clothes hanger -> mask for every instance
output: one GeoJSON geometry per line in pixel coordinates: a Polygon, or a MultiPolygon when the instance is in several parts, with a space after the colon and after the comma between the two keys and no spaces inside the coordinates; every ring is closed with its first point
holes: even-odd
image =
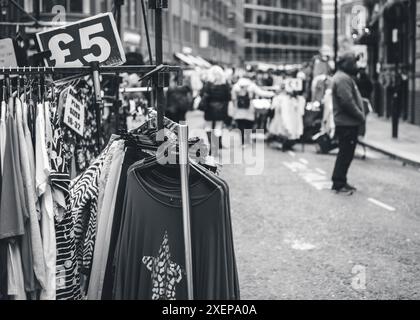
{"type": "Polygon", "coordinates": [[[8,114],[14,116],[14,105],[13,92],[13,88],[12,83],[10,77],[7,77],[6,84],[7,82],[7,89],[9,94],[8,99],[8,114]]]}
{"type": "MultiPolygon", "coordinates": [[[[39,104],[43,103],[41,83],[41,76],[39,73],[38,78],[38,85],[37,89],[38,87],[38,93],[37,91],[38,97],[38,104],[39,104]]],[[[38,69],[39,71],[39,66],[38,69]]]]}

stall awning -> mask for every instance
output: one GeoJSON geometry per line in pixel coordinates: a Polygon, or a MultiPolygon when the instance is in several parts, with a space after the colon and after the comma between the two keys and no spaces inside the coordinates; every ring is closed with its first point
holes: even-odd
{"type": "Polygon", "coordinates": [[[186,55],[182,53],[175,53],[174,56],[182,62],[189,66],[195,66],[195,64],[191,58],[190,58],[186,55]]]}
{"type": "Polygon", "coordinates": [[[196,67],[210,68],[213,65],[203,58],[199,56],[195,56],[187,54],[181,53],[175,53],[174,56],[181,61],[189,66],[196,67]]]}

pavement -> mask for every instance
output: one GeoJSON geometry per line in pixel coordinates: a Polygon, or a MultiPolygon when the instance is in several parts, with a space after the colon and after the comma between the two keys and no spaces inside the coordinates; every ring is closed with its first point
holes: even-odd
{"type": "MultiPolygon", "coordinates": [[[[360,145],[349,173],[349,182],[359,188],[353,196],[338,195],[330,190],[331,185],[330,178],[335,160],[335,154],[321,155],[316,153],[313,145],[307,145],[304,151],[298,146],[291,152],[284,153],[265,145],[262,150],[264,168],[260,175],[250,176],[245,174],[250,162],[223,165],[221,176],[229,184],[231,196],[232,220],[236,258],[238,269],[242,299],[280,300],[285,299],[338,299],[342,300],[391,299],[420,299],[420,204],[418,182],[420,178],[420,170],[412,166],[403,166],[401,162],[368,148],[366,158],[362,158],[363,151],[360,145]]],[[[203,126],[200,115],[190,116],[191,128],[203,126]]],[[[224,149],[222,153],[228,153],[232,150],[224,149]]]]}
{"type": "Polygon", "coordinates": [[[399,128],[399,138],[397,139],[392,138],[392,123],[390,119],[379,118],[375,115],[369,115],[367,122],[367,134],[365,138],[360,139],[360,143],[375,150],[379,151],[392,157],[404,162],[405,163],[420,166],[420,126],[414,125],[400,121],[399,128]]]}

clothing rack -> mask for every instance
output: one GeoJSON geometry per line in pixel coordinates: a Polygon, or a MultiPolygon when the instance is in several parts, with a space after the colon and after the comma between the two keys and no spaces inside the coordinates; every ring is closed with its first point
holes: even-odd
{"type": "MultiPolygon", "coordinates": [[[[180,67],[165,65],[153,66],[155,65],[139,66],[100,66],[97,62],[90,65],[91,66],[71,67],[18,67],[4,67],[0,68],[0,75],[8,76],[17,75],[76,75],[79,77],[86,76],[92,74],[95,92],[94,104],[96,111],[97,131],[97,142],[98,148],[100,148],[101,128],[101,110],[102,100],[100,79],[100,75],[106,75],[122,73],[136,73],[144,75],[141,80],[151,77],[157,74],[176,72],[182,79],[182,71],[180,67]]],[[[163,110],[160,111],[162,121],[159,121],[159,111],[158,114],[158,130],[163,129],[163,110]]],[[[156,83],[157,86],[163,86],[166,84],[157,77],[159,83],[156,83]]],[[[160,107],[163,108],[163,102],[160,107]]]]}
{"type": "MultiPolygon", "coordinates": [[[[98,134],[97,143],[100,148],[101,126],[101,110],[102,100],[100,79],[100,75],[114,75],[122,73],[133,73],[142,74],[140,81],[151,78],[154,93],[157,116],[157,130],[164,129],[164,88],[169,85],[169,74],[174,72],[178,74],[178,84],[182,85],[182,69],[178,66],[171,66],[163,64],[162,10],[168,8],[168,0],[150,0],[148,3],[150,9],[154,10],[155,16],[155,61],[156,65],[132,66],[100,66],[98,62],[93,62],[89,66],[73,67],[4,67],[0,68],[0,75],[7,77],[13,75],[71,75],[81,77],[81,76],[92,75],[95,92],[95,98],[94,102],[97,116],[98,134]]],[[[193,282],[192,248],[191,241],[191,223],[190,214],[191,206],[189,192],[189,169],[188,146],[188,125],[180,125],[178,138],[180,151],[181,188],[182,196],[183,220],[184,243],[185,249],[185,265],[188,296],[189,301],[194,299],[193,282]]]]}

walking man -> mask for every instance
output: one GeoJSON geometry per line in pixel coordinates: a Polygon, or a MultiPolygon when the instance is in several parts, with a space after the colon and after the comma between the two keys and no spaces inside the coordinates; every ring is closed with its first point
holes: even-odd
{"type": "Polygon", "coordinates": [[[339,143],[339,151],[336,161],[332,179],[333,183],[332,189],[337,193],[341,193],[351,195],[357,189],[347,183],[347,174],[354,157],[358,136],[360,126],[365,123],[365,117],[362,98],[355,82],[352,77],[357,74],[357,60],[356,55],[350,52],[346,52],[339,57],[337,64],[337,71],[332,80],[334,119],[336,126],[336,133],[339,143]]]}

